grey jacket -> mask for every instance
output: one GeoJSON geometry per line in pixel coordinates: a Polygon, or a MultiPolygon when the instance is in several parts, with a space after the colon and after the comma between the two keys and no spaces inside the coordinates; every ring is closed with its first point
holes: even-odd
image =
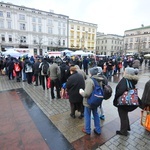
{"type": "MultiPolygon", "coordinates": [[[[85,87],[84,91],[82,95],[84,97],[83,101],[83,105],[90,108],[89,103],[88,105],[87,100],[91,94],[94,89],[94,83],[92,79],[90,78],[88,78],[85,82],[85,87]]],[[[99,75],[95,75],[91,77],[94,78],[99,82],[99,83],[102,88],[102,82],[104,79],[104,78],[97,76],[99,75]]]]}
{"type": "Polygon", "coordinates": [[[53,63],[50,67],[50,76],[51,80],[60,79],[61,71],[60,72],[60,67],[55,63],[53,63]]]}

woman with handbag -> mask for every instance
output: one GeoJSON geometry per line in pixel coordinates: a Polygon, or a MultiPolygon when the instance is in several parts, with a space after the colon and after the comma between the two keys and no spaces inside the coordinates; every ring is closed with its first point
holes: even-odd
{"type": "Polygon", "coordinates": [[[116,131],[116,134],[127,136],[128,135],[128,131],[130,131],[130,125],[129,121],[128,112],[135,110],[138,106],[136,105],[120,105],[118,104],[118,100],[120,97],[121,96],[127,91],[128,91],[129,87],[127,86],[132,86],[132,89],[135,89],[135,85],[137,84],[138,80],[138,69],[130,68],[132,67],[127,67],[126,69],[125,67],[124,75],[122,79],[120,81],[116,87],[116,90],[114,100],[113,102],[114,106],[118,108],[118,112],[120,120],[121,126],[119,131],[116,131]],[[127,84],[130,83],[129,85],[127,84]]]}

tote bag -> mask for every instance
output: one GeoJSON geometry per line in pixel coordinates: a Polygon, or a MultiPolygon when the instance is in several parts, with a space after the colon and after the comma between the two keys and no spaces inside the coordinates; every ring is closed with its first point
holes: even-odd
{"type": "Polygon", "coordinates": [[[138,97],[138,92],[136,88],[133,88],[132,84],[131,83],[131,82],[126,79],[127,87],[127,91],[124,92],[122,96],[120,96],[117,100],[117,105],[120,106],[125,106],[123,105],[130,106],[139,106],[138,97]]]}
{"type": "Polygon", "coordinates": [[[141,124],[144,128],[145,127],[146,130],[150,131],[150,106],[146,107],[141,111],[141,124]]]}

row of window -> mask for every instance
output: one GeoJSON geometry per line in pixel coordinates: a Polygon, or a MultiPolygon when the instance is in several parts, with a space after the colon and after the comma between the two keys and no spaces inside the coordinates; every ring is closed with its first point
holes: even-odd
{"type": "MultiPolygon", "coordinates": [[[[48,45],[56,46],[57,45],[61,46],[61,44],[64,46],[65,46],[65,42],[66,44],[65,40],[62,40],[62,43],[61,42],[61,40],[59,40],[56,42],[55,43],[52,39],[48,39],[48,45]]],[[[25,36],[22,36],[18,37],[18,39],[15,39],[15,43],[17,40],[19,43],[23,43],[26,44],[27,42],[27,37],[25,36]]],[[[3,33],[1,36],[1,41],[4,42],[6,41],[5,36],[3,33]]],[[[9,35],[8,38],[8,42],[12,42],[13,40],[12,39],[12,35],[9,35]]],[[[38,44],[37,39],[36,41],[36,37],[35,39],[34,37],[33,44],[38,44]]]]}
{"type": "MultiPolygon", "coordinates": [[[[101,40],[103,41],[98,40],[97,39],[96,44],[102,44],[107,43],[107,40],[101,40]]],[[[118,41],[114,40],[116,41],[112,40],[112,44],[120,44],[121,46],[122,42],[120,41],[118,41]]]]}
{"type": "Polygon", "coordinates": [[[131,42],[145,42],[149,40],[150,42],[150,37],[138,37],[136,38],[128,38],[130,39],[126,38],[125,41],[126,43],[131,42]]]}
{"type": "MultiPolygon", "coordinates": [[[[33,31],[36,32],[42,32],[42,27],[43,26],[39,25],[38,26],[33,24],[33,31]]],[[[64,35],[65,37],[66,33],[66,29],[64,29],[58,28],[58,34],[60,35],[64,35]]],[[[25,31],[26,29],[26,24],[22,23],[20,23],[20,30],[21,30],[25,31]]],[[[12,29],[12,22],[11,21],[7,21],[7,29],[12,29]]],[[[48,31],[46,31],[50,34],[53,34],[53,28],[48,27],[48,31]]],[[[4,26],[4,21],[1,20],[0,23],[0,28],[2,28],[3,30],[4,26]]]]}
{"type": "MultiPolygon", "coordinates": [[[[32,22],[34,23],[38,22],[36,23],[42,23],[42,19],[40,18],[32,17],[32,22]]],[[[19,14],[19,20],[24,21],[26,20],[26,15],[22,14],[19,14]]],[[[66,26],[66,24],[62,22],[60,22],[59,20],[58,25],[60,28],[61,26],[65,28],[66,26]]],[[[52,25],[53,24],[53,20],[52,19],[48,19],[47,21],[48,25],[52,25]]],[[[7,18],[11,18],[11,13],[9,12],[7,12],[6,15],[7,18]]],[[[3,17],[3,11],[0,11],[0,17],[3,17]]]]}
{"type": "MultiPolygon", "coordinates": [[[[96,49],[99,50],[107,50],[107,46],[100,46],[102,47],[96,46],[96,49]]],[[[121,50],[122,48],[123,47],[115,46],[111,46],[111,50],[121,50]]]]}
{"type": "Polygon", "coordinates": [[[139,43],[141,44],[137,43],[133,44],[134,43],[127,44],[126,42],[125,47],[125,49],[143,49],[150,48],[150,43],[139,43]]]}
{"type": "MultiPolygon", "coordinates": [[[[77,30],[81,30],[82,27],[82,31],[85,31],[85,27],[83,27],[77,26],[76,28],[77,30]]],[[[95,30],[95,29],[88,28],[88,32],[91,32],[91,29],[94,34],[95,30]]],[[[71,29],[75,29],[75,26],[73,25],[71,25],[71,29]]]]}

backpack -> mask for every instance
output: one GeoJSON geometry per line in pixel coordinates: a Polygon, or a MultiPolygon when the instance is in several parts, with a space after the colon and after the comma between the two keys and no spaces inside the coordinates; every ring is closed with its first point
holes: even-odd
{"type": "Polygon", "coordinates": [[[33,71],[32,66],[30,63],[26,63],[28,64],[25,64],[25,73],[28,73],[33,71]]]}
{"type": "Polygon", "coordinates": [[[49,64],[46,62],[45,61],[42,65],[42,71],[44,75],[48,75],[49,64]]]}
{"type": "Polygon", "coordinates": [[[99,84],[96,80],[97,79],[91,78],[93,80],[94,84],[94,88],[90,96],[87,100],[87,102],[93,110],[93,108],[96,108],[101,105],[103,98],[103,91],[99,84]]]}
{"type": "Polygon", "coordinates": [[[106,100],[110,98],[112,94],[112,90],[111,86],[107,84],[106,86],[105,84],[103,89],[104,95],[104,99],[106,100]]]}

